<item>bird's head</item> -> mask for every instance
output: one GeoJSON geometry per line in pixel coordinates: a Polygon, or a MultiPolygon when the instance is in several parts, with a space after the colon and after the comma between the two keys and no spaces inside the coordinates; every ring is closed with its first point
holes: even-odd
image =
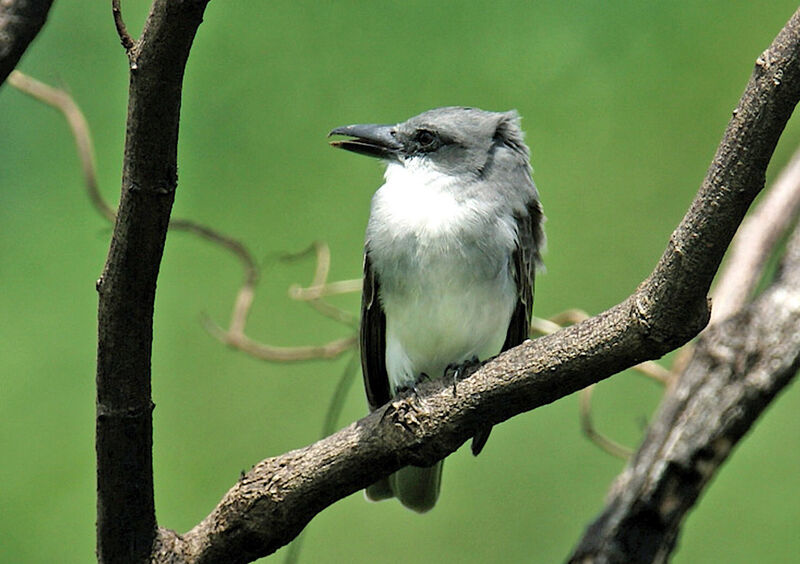
{"type": "Polygon", "coordinates": [[[495,156],[497,149],[502,150],[505,158],[511,158],[524,163],[528,162],[528,150],[524,142],[517,111],[491,112],[469,107],[444,107],[427,111],[396,125],[360,124],[339,127],[332,130],[329,135],[343,135],[351,138],[330,142],[335,147],[405,165],[412,163],[436,167],[440,172],[452,175],[480,175],[495,156]]]}

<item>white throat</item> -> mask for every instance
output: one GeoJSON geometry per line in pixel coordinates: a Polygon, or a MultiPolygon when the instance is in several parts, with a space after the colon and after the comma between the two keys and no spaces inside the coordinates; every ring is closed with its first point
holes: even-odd
{"type": "Polygon", "coordinates": [[[458,192],[455,178],[439,171],[421,159],[412,159],[403,164],[391,163],[387,166],[384,184],[376,195],[374,212],[401,231],[435,236],[444,234],[462,223],[472,207],[467,202],[457,199],[458,192]]]}

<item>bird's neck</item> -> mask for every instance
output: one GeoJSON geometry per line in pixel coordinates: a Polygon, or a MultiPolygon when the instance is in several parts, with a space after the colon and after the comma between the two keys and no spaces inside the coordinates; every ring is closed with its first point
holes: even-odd
{"type": "Polygon", "coordinates": [[[372,219],[394,232],[399,233],[414,234],[418,237],[445,237],[452,236],[469,224],[469,216],[474,215],[474,202],[464,197],[467,190],[465,181],[441,172],[432,166],[418,163],[401,164],[393,163],[388,165],[385,176],[386,183],[378,190],[373,201],[372,219]]]}

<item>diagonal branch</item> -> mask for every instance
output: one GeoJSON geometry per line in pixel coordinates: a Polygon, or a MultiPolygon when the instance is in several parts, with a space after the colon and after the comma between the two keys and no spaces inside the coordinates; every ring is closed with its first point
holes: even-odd
{"type": "Polygon", "coordinates": [[[642,361],[659,357],[695,336],[708,322],[707,292],[724,252],[751,202],[763,187],[766,169],[778,139],[800,96],[800,11],[793,16],[758,62],[694,202],[675,232],[654,271],[628,299],[605,312],[552,335],[528,341],[491,361],[458,384],[456,395],[448,382],[428,381],[419,387],[419,395],[398,398],[370,415],[331,436],[305,448],[262,461],[233,486],[207,518],[183,536],[161,529],[158,547],[159,553],[190,562],[245,562],[270,553],[294,538],[312,517],[329,504],[408,464],[427,465],[453,452],[478,429],[551,402],[642,361]]]}
{"type": "Polygon", "coordinates": [[[570,560],[575,563],[594,562],[627,564],[666,562],[674,547],[684,518],[737,443],[776,396],[795,376],[800,365],[800,227],[789,243],[777,278],[763,294],[736,315],[704,331],[690,361],[677,383],[665,398],[645,440],[628,466],[616,480],[603,511],[587,529],[570,560]]]}
{"type": "Polygon", "coordinates": [[[44,25],[52,4],[52,0],[5,0],[0,3],[0,85],[2,85],[18,63],[25,51],[44,25]]]}

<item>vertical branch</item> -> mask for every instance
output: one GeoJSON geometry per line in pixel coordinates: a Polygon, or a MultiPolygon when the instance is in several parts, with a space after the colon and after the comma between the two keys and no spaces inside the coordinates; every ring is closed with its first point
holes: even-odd
{"type": "Polygon", "coordinates": [[[106,264],[97,285],[99,296],[98,324],[96,432],[97,470],[97,551],[100,562],[143,562],[148,560],[156,533],[152,470],[152,409],[150,375],[153,309],[156,282],[177,181],[177,144],[182,81],[186,62],[196,30],[200,23],[207,0],[182,1],[155,0],[140,38],[127,50],[131,62],[128,111],[120,203],[106,264]]]}

